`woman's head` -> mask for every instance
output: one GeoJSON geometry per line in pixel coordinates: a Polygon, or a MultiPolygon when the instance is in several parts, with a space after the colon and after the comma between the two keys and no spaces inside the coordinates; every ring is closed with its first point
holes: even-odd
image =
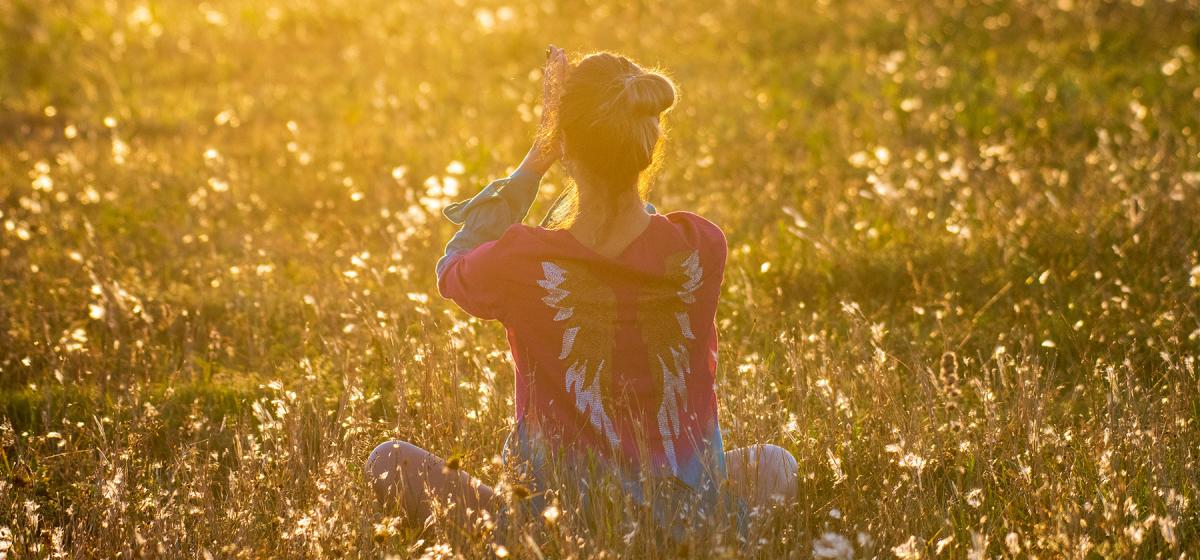
{"type": "Polygon", "coordinates": [[[675,103],[676,91],[671,81],[661,74],[644,69],[625,57],[609,53],[598,53],[585,56],[572,67],[564,85],[558,108],[558,134],[562,142],[564,162],[589,204],[611,205],[630,193],[643,194],[647,183],[641,180],[645,171],[656,163],[663,131],[662,116],[675,103]]]}

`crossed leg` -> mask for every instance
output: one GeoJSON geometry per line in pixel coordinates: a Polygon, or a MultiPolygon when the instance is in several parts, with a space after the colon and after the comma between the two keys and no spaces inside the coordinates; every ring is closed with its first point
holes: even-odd
{"type": "Polygon", "coordinates": [[[725,453],[727,474],[733,489],[746,503],[750,507],[768,507],[773,505],[790,503],[795,500],[798,493],[798,465],[796,459],[786,450],[773,444],[760,444],[751,446],[738,448],[725,453]]]}
{"type": "Polygon", "coordinates": [[[494,512],[495,496],[493,489],[463,470],[446,468],[445,461],[429,452],[408,442],[393,440],[381,444],[374,449],[367,460],[365,467],[366,473],[377,498],[381,503],[398,506],[412,523],[418,523],[428,517],[431,511],[427,495],[431,494],[440,501],[451,501],[463,516],[466,510],[494,512]]]}
{"type": "MultiPolygon", "coordinates": [[[[427,492],[439,500],[457,504],[460,512],[465,510],[494,512],[497,505],[494,489],[462,470],[449,470],[442,459],[408,442],[393,440],[379,445],[371,453],[366,463],[366,473],[377,498],[383,503],[398,505],[413,523],[425,519],[431,512],[427,492]]],[[[788,451],[776,445],[760,444],[736,449],[725,453],[727,473],[734,490],[751,507],[765,507],[793,501],[797,494],[797,461],[788,451]]]]}

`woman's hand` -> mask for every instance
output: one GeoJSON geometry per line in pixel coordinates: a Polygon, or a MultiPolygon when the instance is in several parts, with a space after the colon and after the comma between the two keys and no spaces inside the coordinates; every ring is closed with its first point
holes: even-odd
{"type": "Polygon", "coordinates": [[[551,44],[547,51],[547,58],[543,73],[542,111],[537,133],[533,145],[521,165],[521,169],[542,175],[560,158],[562,154],[557,122],[561,97],[565,82],[570,70],[570,65],[564,50],[551,44]]]}

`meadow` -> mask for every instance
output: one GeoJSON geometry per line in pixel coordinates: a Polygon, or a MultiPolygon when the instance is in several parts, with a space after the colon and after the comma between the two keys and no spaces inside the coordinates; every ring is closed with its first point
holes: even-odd
{"type": "MultiPolygon", "coordinates": [[[[1182,558],[1200,553],[1200,1],[1194,0],[836,0],[558,1],[511,3],[488,0],[7,0],[0,3],[0,558],[636,557],[883,558],[1182,558]],[[378,506],[362,478],[362,463],[375,443],[397,436],[451,457],[489,484],[498,476],[497,454],[511,424],[513,379],[502,326],[471,318],[437,294],[433,266],[454,228],[439,211],[513,169],[530,143],[538,114],[539,69],[548,42],[578,53],[610,49],[669,72],[681,90],[650,199],[661,211],[692,210],[722,225],[731,245],[720,310],[720,413],[728,447],[772,441],[800,460],[800,503],[756,514],[749,540],[729,531],[699,532],[668,548],[635,520],[614,519],[607,530],[585,533],[566,508],[551,522],[530,524],[500,549],[481,527],[458,527],[438,517],[417,531],[378,506]]],[[[532,212],[539,219],[565,178],[554,170],[532,212]]]]}

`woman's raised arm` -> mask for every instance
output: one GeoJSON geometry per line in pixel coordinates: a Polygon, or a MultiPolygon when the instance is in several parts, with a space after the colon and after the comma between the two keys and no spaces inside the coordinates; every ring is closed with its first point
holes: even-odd
{"type": "Polygon", "coordinates": [[[462,226],[447,244],[445,252],[436,267],[439,278],[456,255],[498,238],[510,225],[523,221],[536,196],[541,178],[561,155],[561,149],[557,134],[557,111],[563,83],[569,71],[569,63],[563,50],[551,45],[547,52],[547,60],[543,75],[543,108],[538,130],[533,144],[514,173],[504,179],[493,181],[472,198],[449,205],[442,212],[451,222],[462,226]]]}

